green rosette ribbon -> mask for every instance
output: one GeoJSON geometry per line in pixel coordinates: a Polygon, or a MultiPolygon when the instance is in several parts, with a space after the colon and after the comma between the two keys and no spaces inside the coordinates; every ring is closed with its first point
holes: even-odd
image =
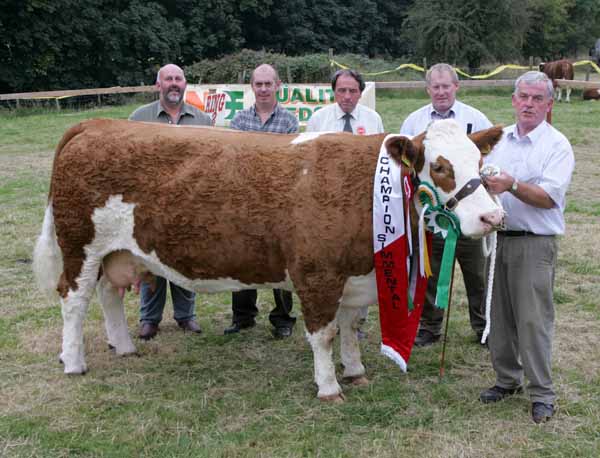
{"type": "Polygon", "coordinates": [[[437,289],[435,301],[435,306],[441,309],[445,309],[448,307],[456,245],[461,233],[459,220],[455,214],[448,210],[442,205],[437,204],[440,200],[436,190],[428,183],[422,182],[420,186],[419,198],[424,208],[426,208],[424,216],[428,229],[435,235],[445,239],[444,249],[438,277],[437,289]]]}

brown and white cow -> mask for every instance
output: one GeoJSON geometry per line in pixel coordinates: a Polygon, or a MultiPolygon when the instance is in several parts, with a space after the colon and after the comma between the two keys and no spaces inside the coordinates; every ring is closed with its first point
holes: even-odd
{"type": "MultiPolygon", "coordinates": [[[[573,65],[567,60],[561,60],[544,63],[540,63],[539,68],[540,71],[545,73],[553,82],[555,90],[555,99],[560,102],[562,95],[562,89],[554,80],[561,79],[574,80],[574,72],[573,65]]],[[[566,89],[566,96],[565,101],[570,102],[571,87],[567,86],[566,89]]]]}
{"type": "MultiPolygon", "coordinates": [[[[183,127],[109,120],[92,120],[76,125],[66,133],[57,148],[43,227],[34,252],[34,269],[42,289],[59,291],[64,322],[61,359],[66,373],[86,372],[82,326],[89,300],[96,286],[104,312],[108,341],[120,356],[136,352],[128,331],[120,291],[139,272],[146,269],[193,291],[218,292],[251,288],[285,288],[295,291],[300,297],[308,339],[314,354],[314,367],[319,399],[342,400],[332,358],[332,343],[339,325],[345,378],[366,382],[355,332],[358,325],[358,306],[377,302],[373,265],[372,206],[374,172],[384,135],[354,136],[345,133],[327,134],[274,135],[197,127],[183,127]],[[110,265],[131,264],[122,271],[110,265]]],[[[427,132],[412,140],[398,135],[387,139],[386,148],[394,160],[404,156],[421,177],[433,181],[444,203],[470,180],[479,176],[480,151],[455,122],[450,120],[434,123],[427,132]]],[[[486,234],[501,222],[502,212],[481,185],[455,208],[464,234],[475,238],[486,234]]],[[[503,131],[497,127],[470,136],[482,151],[496,144],[503,131]]]]}
{"type": "Polygon", "coordinates": [[[583,100],[600,100],[600,88],[586,88],[588,89],[584,89],[582,96],[583,96],[583,100]]]}

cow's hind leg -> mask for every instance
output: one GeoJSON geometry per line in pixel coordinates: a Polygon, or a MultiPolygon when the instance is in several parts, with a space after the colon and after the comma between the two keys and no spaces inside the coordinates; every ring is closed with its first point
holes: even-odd
{"type": "Polygon", "coordinates": [[[571,87],[566,86],[566,96],[565,101],[568,103],[570,103],[570,101],[571,87]]]}
{"type": "MultiPolygon", "coordinates": [[[[61,362],[64,364],[64,372],[67,374],[84,374],[87,370],[84,351],[83,323],[91,297],[97,282],[97,278],[100,265],[100,261],[95,259],[88,259],[83,262],[80,275],[77,280],[77,289],[69,288],[65,296],[61,298],[61,310],[63,321],[63,330],[62,351],[60,357],[61,362]]],[[[60,282],[66,282],[63,272],[60,282]]],[[[69,260],[65,260],[66,266],[69,260]]]]}
{"type": "Polygon", "coordinates": [[[60,356],[60,360],[64,365],[64,372],[67,374],[84,374],[87,370],[84,353],[83,330],[83,320],[85,316],[89,302],[89,298],[80,294],[80,291],[74,292],[70,290],[65,298],[61,298],[61,309],[63,321],[63,328],[62,351],[60,356]]]}
{"type": "Polygon", "coordinates": [[[136,349],[129,333],[123,305],[123,299],[116,288],[106,279],[106,276],[102,276],[97,286],[98,296],[103,310],[108,341],[109,345],[114,348],[117,355],[124,355],[136,353],[136,349]]]}
{"type": "Polygon", "coordinates": [[[360,311],[360,307],[346,306],[342,305],[338,311],[337,319],[340,331],[341,345],[340,343],[341,360],[344,367],[343,378],[344,382],[356,385],[364,385],[368,384],[368,380],[365,376],[365,368],[361,361],[361,357],[357,333],[361,320],[360,311]]]}

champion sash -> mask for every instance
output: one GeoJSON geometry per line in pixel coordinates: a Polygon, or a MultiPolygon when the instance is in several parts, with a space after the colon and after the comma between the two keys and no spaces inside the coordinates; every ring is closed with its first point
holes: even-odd
{"type": "MultiPolygon", "coordinates": [[[[413,195],[412,183],[408,174],[403,175],[400,167],[388,155],[384,145],[391,136],[387,136],[382,146],[379,155],[374,181],[373,223],[374,261],[378,294],[382,340],[381,352],[395,362],[405,372],[416,336],[425,296],[427,277],[420,265],[419,248],[413,249],[412,244],[409,203],[413,195]]],[[[420,238],[423,244],[429,244],[424,238],[420,238]]]]}

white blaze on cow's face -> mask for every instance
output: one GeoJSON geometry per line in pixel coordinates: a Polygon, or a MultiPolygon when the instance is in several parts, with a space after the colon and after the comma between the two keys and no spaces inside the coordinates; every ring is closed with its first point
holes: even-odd
{"type": "MultiPolygon", "coordinates": [[[[449,119],[435,122],[429,126],[423,143],[425,148],[425,156],[424,167],[419,174],[419,178],[434,185],[443,204],[457,193],[471,180],[479,177],[479,170],[481,153],[475,144],[471,141],[462,128],[456,121],[449,119]]],[[[502,209],[494,201],[483,186],[479,186],[474,192],[460,201],[454,212],[459,219],[463,236],[474,238],[479,238],[490,232],[502,220],[502,209]]]]}

